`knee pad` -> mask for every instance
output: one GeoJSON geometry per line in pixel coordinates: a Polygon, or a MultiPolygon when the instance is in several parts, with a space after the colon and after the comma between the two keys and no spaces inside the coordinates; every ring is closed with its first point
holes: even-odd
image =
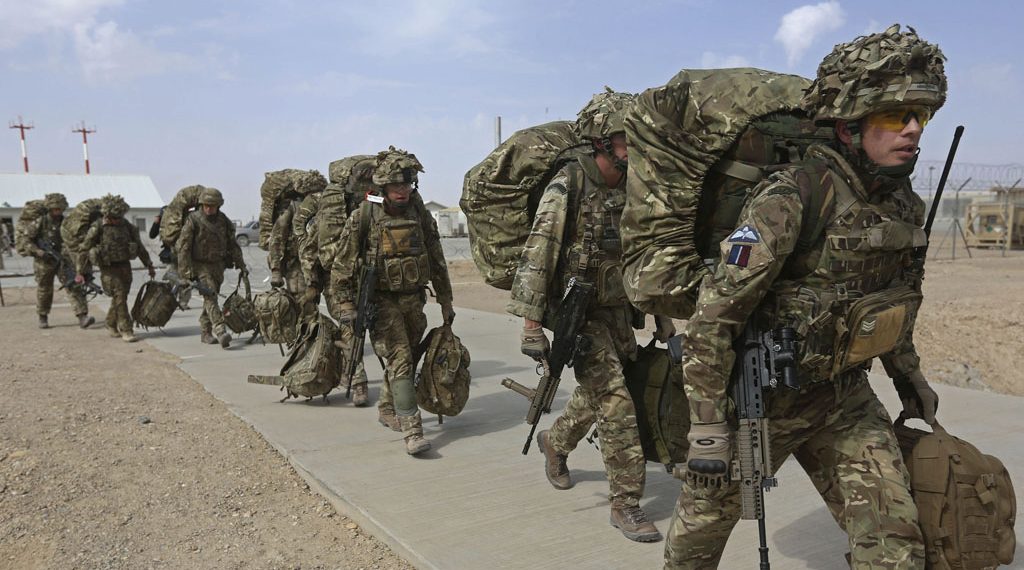
{"type": "Polygon", "coordinates": [[[396,377],[391,380],[391,390],[397,415],[404,416],[410,416],[415,414],[418,409],[414,386],[411,377],[396,377]]]}

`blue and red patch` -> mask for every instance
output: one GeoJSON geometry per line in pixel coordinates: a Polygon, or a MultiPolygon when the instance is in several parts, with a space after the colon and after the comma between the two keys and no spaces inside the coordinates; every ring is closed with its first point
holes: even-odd
{"type": "Polygon", "coordinates": [[[729,265],[733,265],[744,268],[748,266],[751,250],[751,246],[742,244],[734,244],[731,249],[727,257],[726,263],[729,265]]]}

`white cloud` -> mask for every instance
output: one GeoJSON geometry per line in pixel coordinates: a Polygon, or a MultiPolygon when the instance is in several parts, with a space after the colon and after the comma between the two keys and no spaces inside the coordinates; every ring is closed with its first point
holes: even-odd
{"type": "Polygon", "coordinates": [[[818,4],[802,6],[793,10],[782,17],[780,25],[775,35],[774,39],[782,44],[787,54],[788,65],[793,66],[797,63],[816,38],[823,33],[839,29],[845,22],[845,14],[837,0],[832,0],[818,4]]]}
{"type": "Polygon", "coordinates": [[[192,63],[191,57],[181,54],[162,51],[143,41],[133,32],[120,30],[115,22],[109,21],[101,23],[87,22],[74,25],[73,34],[75,50],[83,75],[89,81],[124,80],[139,76],[159,74],[174,69],[191,67],[192,63]]]}
{"type": "Polygon", "coordinates": [[[379,90],[402,89],[412,87],[411,83],[395,80],[370,77],[354,73],[341,73],[334,71],[328,71],[317,76],[286,85],[281,90],[291,94],[307,96],[312,95],[318,95],[332,97],[348,97],[360,92],[368,90],[379,90]]]}
{"type": "Polygon", "coordinates": [[[95,20],[98,14],[105,9],[122,5],[125,0],[0,0],[0,49],[11,49],[18,46],[23,41],[33,36],[52,32],[69,33],[80,23],[95,20]]]}
{"type": "Polygon", "coordinates": [[[346,25],[355,28],[357,42],[364,51],[379,55],[394,55],[414,50],[430,50],[442,52],[448,55],[463,56],[494,51],[494,36],[488,34],[487,29],[497,20],[493,12],[500,5],[479,0],[409,0],[405,2],[377,3],[368,3],[346,10],[346,25]]]}
{"type": "Polygon", "coordinates": [[[708,51],[704,51],[701,57],[701,68],[723,68],[750,67],[750,63],[748,59],[739,55],[724,55],[708,51]]]}

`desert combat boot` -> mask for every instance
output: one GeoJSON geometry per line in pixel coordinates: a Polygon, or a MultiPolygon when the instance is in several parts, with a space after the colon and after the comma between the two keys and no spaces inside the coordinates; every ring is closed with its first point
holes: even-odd
{"type": "Polygon", "coordinates": [[[416,455],[427,451],[431,448],[431,444],[423,436],[421,415],[418,409],[415,414],[410,416],[398,416],[404,436],[406,450],[409,455],[416,455]]]}
{"type": "Polygon", "coordinates": [[[368,395],[368,384],[365,382],[354,385],[352,389],[353,393],[352,400],[354,406],[359,407],[363,407],[367,406],[369,402],[368,395]]]}
{"type": "Polygon", "coordinates": [[[548,480],[555,489],[562,490],[566,490],[572,488],[573,484],[567,464],[567,455],[561,454],[554,451],[550,441],[550,430],[543,430],[537,436],[538,445],[545,458],[545,473],[548,480]]]}
{"type": "Polygon", "coordinates": [[[47,315],[40,314],[38,317],[38,325],[40,329],[49,329],[48,319],[47,315]]]}
{"type": "Polygon", "coordinates": [[[610,524],[614,527],[619,529],[626,538],[639,542],[653,542],[662,540],[662,536],[655,526],[651,523],[646,514],[639,506],[631,506],[617,507],[613,505],[610,516],[610,524]]]}
{"type": "Polygon", "coordinates": [[[79,315],[78,318],[80,328],[86,329],[90,326],[95,323],[95,318],[91,316],[87,315],[79,315]]]}
{"type": "Polygon", "coordinates": [[[393,408],[389,407],[378,407],[378,422],[382,425],[392,430],[392,431],[401,432],[402,428],[393,408]]]}

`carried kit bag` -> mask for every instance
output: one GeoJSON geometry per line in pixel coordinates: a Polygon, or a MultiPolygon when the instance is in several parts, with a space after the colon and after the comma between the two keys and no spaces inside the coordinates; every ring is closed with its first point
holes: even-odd
{"type": "Polygon", "coordinates": [[[573,131],[574,122],[556,121],[517,131],[465,175],[463,189],[459,204],[467,218],[471,250],[476,266],[487,284],[501,289],[510,290],[520,259],[522,249],[531,230],[533,218],[547,184],[563,166],[581,154],[589,153],[590,145],[580,140],[573,131]]]}
{"type": "MultiPolygon", "coordinates": [[[[631,303],[644,312],[684,319],[692,314],[700,281],[707,272],[703,259],[718,258],[718,244],[733,230],[751,189],[772,172],[800,160],[810,144],[830,142],[833,133],[826,127],[816,127],[800,106],[801,96],[811,82],[801,77],[748,68],[681,71],[663,86],[642,92],[623,122],[630,145],[626,203],[621,220],[624,287],[631,303]]],[[[811,236],[819,223],[823,223],[824,196],[804,196],[805,228],[811,236]]]]}
{"type": "Polygon", "coordinates": [[[259,247],[266,251],[269,247],[269,242],[274,223],[281,212],[285,209],[286,203],[285,197],[296,198],[311,193],[322,191],[328,182],[317,170],[284,169],[265,173],[265,179],[260,189],[261,201],[261,206],[259,218],[259,247]]]}
{"type": "Polygon", "coordinates": [[[469,351],[454,333],[450,325],[445,324],[431,330],[417,348],[414,357],[414,367],[422,356],[423,361],[416,380],[416,393],[419,406],[428,412],[442,416],[456,416],[462,411],[469,397],[471,376],[469,370],[471,360],[469,351]]]}
{"type": "Polygon", "coordinates": [[[298,302],[290,292],[282,288],[274,288],[268,291],[257,294],[253,300],[253,306],[260,333],[266,342],[291,345],[297,338],[300,315],[300,307],[298,302]]]}
{"type": "Polygon", "coordinates": [[[317,319],[301,325],[298,339],[289,353],[280,375],[274,376],[248,375],[248,383],[280,386],[287,393],[282,402],[290,398],[305,397],[311,399],[317,396],[323,396],[326,403],[326,395],[340,384],[341,370],[341,349],[335,344],[339,339],[339,330],[330,318],[320,312],[317,319]]]}
{"type": "Polygon", "coordinates": [[[634,404],[641,443],[646,460],[663,464],[670,473],[675,465],[685,465],[689,444],[687,437],[690,425],[688,401],[684,392],[679,343],[681,336],[670,338],[670,349],[656,347],[654,339],[646,346],[638,347],[636,360],[624,364],[625,383],[634,404]]]}
{"type": "Polygon", "coordinates": [[[179,190],[164,209],[160,220],[160,239],[163,244],[173,249],[183,227],[187,214],[200,207],[199,200],[200,196],[207,188],[201,185],[190,185],[179,190]]]}
{"type": "Polygon", "coordinates": [[[44,215],[47,211],[43,200],[32,200],[25,203],[15,228],[15,248],[18,254],[25,257],[31,256],[32,246],[31,241],[28,237],[35,221],[44,215]]]}
{"type": "Polygon", "coordinates": [[[925,542],[927,568],[935,570],[968,570],[994,568],[1001,564],[1009,564],[1013,561],[1016,542],[1014,530],[1016,503],[1012,481],[1002,462],[993,456],[981,453],[975,446],[950,434],[936,422],[931,433],[905,426],[905,418],[901,415],[893,425],[911,478],[911,490],[918,509],[920,525],[925,542]]]}
{"type": "Polygon", "coordinates": [[[250,282],[247,276],[243,277],[240,273],[236,289],[224,301],[222,311],[225,323],[234,333],[239,334],[255,329],[257,325],[255,310],[252,298],[250,282]],[[244,282],[245,295],[240,294],[240,288],[244,282]]]}
{"type": "Polygon", "coordinates": [[[83,253],[81,247],[93,223],[102,217],[100,209],[101,199],[97,198],[91,198],[82,201],[66,212],[60,231],[63,244],[73,254],[83,253]]]}
{"type": "Polygon", "coordinates": [[[141,285],[130,313],[135,324],[146,328],[153,327],[163,327],[168,322],[178,305],[177,296],[171,283],[164,281],[158,281],[150,279],[141,285]]]}

